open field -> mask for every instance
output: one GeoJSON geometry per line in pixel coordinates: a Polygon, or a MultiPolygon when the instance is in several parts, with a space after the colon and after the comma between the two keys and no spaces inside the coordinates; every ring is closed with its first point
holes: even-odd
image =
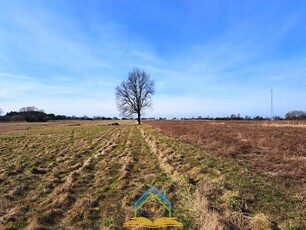
{"type": "Polygon", "coordinates": [[[227,156],[242,164],[248,164],[253,170],[263,172],[272,177],[277,178],[284,182],[296,184],[300,186],[305,186],[306,180],[306,122],[296,121],[280,121],[276,122],[262,121],[169,121],[149,121],[147,123],[161,129],[163,133],[181,138],[203,147],[208,151],[217,153],[223,156],[227,156]]]}
{"type": "MultiPolygon", "coordinates": [[[[173,202],[174,216],[184,224],[184,229],[278,229],[305,229],[305,194],[302,193],[303,175],[295,173],[286,179],[291,183],[280,183],[279,178],[283,178],[283,173],[279,176],[262,173],[262,168],[228,154],[223,155],[216,149],[208,148],[197,139],[184,137],[179,133],[171,133],[171,129],[166,130],[162,125],[176,127],[178,123],[151,122],[148,124],[162,128],[162,132],[147,125],[135,126],[130,121],[120,122],[120,126],[108,126],[112,121],[95,122],[91,121],[81,122],[55,122],[36,124],[22,123],[0,124],[0,229],[122,229],[122,223],[133,216],[133,202],[152,184],[161,189],[166,189],[168,198],[173,202]],[[170,137],[175,134],[181,138],[170,137]]],[[[303,159],[304,155],[299,152],[291,155],[303,159]]],[[[192,129],[197,126],[187,125],[192,129]]],[[[188,127],[182,123],[180,127],[188,127]]],[[[296,131],[296,135],[303,135],[296,131]]],[[[302,138],[306,136],[300,136],[295,139],[302,138]]]]}

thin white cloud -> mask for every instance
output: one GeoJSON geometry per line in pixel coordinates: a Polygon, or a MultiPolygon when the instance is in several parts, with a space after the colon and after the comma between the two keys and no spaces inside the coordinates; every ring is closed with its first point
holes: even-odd
{"type": "Polygon", "coordinates": [[[9,73],[0,72],[0,79],[7,78],[19,79],[24,80],[29,80],[31,81],[36,80],[32,77],[30,77],[25,75],[21,75],[9,73]]]}

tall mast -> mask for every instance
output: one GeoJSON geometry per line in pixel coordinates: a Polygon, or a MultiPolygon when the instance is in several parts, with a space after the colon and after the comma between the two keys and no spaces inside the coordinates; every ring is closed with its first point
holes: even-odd
{"type": "Polygon", "coordinates": [[[271,89],[271,120],[274,120],[274,111],[273,98],[273,89],[271,89]]]}

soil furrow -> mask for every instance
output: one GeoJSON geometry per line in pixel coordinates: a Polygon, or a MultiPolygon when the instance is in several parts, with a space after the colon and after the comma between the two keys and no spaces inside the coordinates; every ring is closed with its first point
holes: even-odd
{"type": "Polygon", "coordinates": [[[105,140],[103,144],[95,140],[92,141],[93,145],[88,146],[88,153],[82,164],[81,164],[72,171],[69,174],[66,178],[64,183],[58,186],[41,202],[40,206],[35,209],[37,209],[35,217],[32,220],[27,227],[29,229],[35,228],[35,226],[43,226],[47,227],[56,225],[58,228],[62,228],[60,220],[64,218],[66,210],[69,210],[75,202],[78,202],[80,195],[86,191],[93,178],[93,168],[97,162],[94,157],[96,153],[94,150],[99,151],[98,149],[105,148],[105,150],[110,150],[114,144],[115,140],[119,137],[119,130],[113,130],[115,131],[104,135],[109,137],[108,141],[105,140]],[[42,210],[47,210],[47,213],[42,213],[42,210]]]}

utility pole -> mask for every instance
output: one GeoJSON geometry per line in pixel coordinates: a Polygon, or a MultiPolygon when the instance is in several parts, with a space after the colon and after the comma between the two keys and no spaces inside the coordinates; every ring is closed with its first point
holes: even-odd
{"type": "Polygon", "coordinates": [[[274,120],[274,111],[273,98],[273,89],[271,89],[271,120],[274,120]]]}

